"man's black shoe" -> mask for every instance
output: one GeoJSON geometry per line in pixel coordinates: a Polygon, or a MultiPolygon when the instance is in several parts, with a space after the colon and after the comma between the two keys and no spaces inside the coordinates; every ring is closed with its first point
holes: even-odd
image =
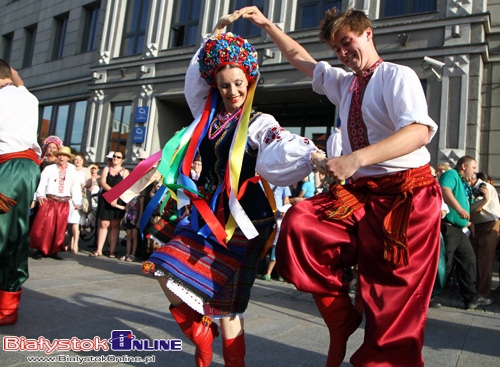
{"type": "Polygon", "coordinates": [[[32,255],[32,258],[36,260],[40,260],[42,257],[42,253],[40,251],[36,250],[35,251],[32,255]]]}
{"type": "Polygon", "coordinates": [[[478,296],[472,301],[466,304],[466,309],[476,309],[480,306],[487,306],[492,304],[493,303],[493,299],[480,296],[478,296]]]}
{"type": "Polygon", "coordinates": [[[52,258],[56,260],[62,260],[64,259],[57,254],[59,253],[55,253],[55,254],[49,256],[52,258]]]}

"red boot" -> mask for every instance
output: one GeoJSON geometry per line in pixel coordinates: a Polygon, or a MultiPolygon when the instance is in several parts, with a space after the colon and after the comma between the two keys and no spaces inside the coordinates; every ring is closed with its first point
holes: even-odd
{"type": "Polygon", "coordinates": [[[195,358],[196,366],[199,367],[208,367],[212,360],[212,342],[218,335],[217,325],[207,316],[203,316],[198,313],[189,307],[186,303],[180,305],[175,307],[170,306],[170,311],[184,333],[196,346],[195,358]]]}
{"type": "Polygon", "coordinates": [[[330,343],[326,367],[337,367],[341,365],[344,359],[346,352],[346,346],[349,336],[357,329],[360,324],[362,319],[361,315],[352,304],[349,295],[344,295],[333,297],[323,297],[313,294],[313,297],[322,316],[329,330],[330,338],[330,343]]]}
{"type": "Polygon", "coordinates": [[[0,290],[0,326],[7,325],[11,325],[16,323],[18,318],[18,308],[20,300],[22,289],[16,292],[9,292],[0,290]]]}
{"type": "Polygon", "coordinates": [[[245,358],[246,351],[244,334],[242,334],[232,339],[223,339],[223,352],[224,362],[225,367],[245,367],[244,356],[245,358]]]}

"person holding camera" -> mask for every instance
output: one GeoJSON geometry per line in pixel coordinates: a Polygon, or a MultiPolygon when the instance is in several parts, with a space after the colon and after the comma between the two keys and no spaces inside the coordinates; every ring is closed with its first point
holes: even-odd
{"type": "Polygon", "coordinates": [[[465,309],[475,309],[480,306],[486,306],[492,304],[492,299],[481,296],[478,292],[476,287],[477,273],[477,264],[475,255],[469,238],[464,230],[470,226],[470,208],[474,201],[471,188],[469,182],[475,176],[477,168],[477,164],[473,157],[467,156],[463,156],[458,161],[454,169],[449,170],[445,172],[440,176],[439,181],[442,189],[443,199],[449,208],[449,212],[442,220],[441,232],[444,240],[447,258],[446,265],[446,276],[448,277],[452,269],[453,264],[455,263],[460,292],[465,303],[465,309]]]}
{"type": "Polygon", "coordinates": [[[472,240],[472,244],[477,260],[477,288],[479,293],[484,297],[491,297],[492,276],[500,226],[500,203],[497,191],[488,181],[488,175],[481,172],[471,179],[471,185],[473,188],[474,203],[471,207],[471,221],[474,225],[472,240]]]}

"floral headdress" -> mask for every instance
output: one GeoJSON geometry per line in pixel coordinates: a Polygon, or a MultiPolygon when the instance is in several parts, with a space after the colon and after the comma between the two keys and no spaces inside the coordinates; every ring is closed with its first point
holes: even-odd
{"type": "Polygon", "coordinates": [[[58,136],[52,135],[48,137],[47,137],[44,142],[42,148],[46,148],[50,143],[52,143],[56,144],[58,149],[63,145],[63,142],[58,136]]]}
{"type": "Polygon", "coordinates": [[[250,84],[254,82],[258,76],[258,56],[253,46],[241,37],[229,32],[216,35],[206,40],[198,55],[199,70],[201,75],[210,86],[215,87],[216,83],[215,77],[218,70],[223,66],[229,64],[233,64],[238,66],[245,72],[247,79],[250,84]]]}

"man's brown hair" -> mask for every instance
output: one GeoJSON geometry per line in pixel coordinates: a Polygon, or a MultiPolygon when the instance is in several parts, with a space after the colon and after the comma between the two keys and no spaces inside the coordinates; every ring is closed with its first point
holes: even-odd
{"type": "Polygon", "coordinates": [[[456,169],[459,170],[460,170],[463,164],[468,164],[472,161],[476,161],[475,160],[473,157],[465,155],[466,156],[461,157],[457,162],[455,166],[456,169]]]}
{"type": "Polygon", "coordinates": [[[324,41],[331,45],[335,37],[338,32],[347,32],[351,31],[360,37],[367,28],[372,28],[372,24],[370,20],[363,11],[351,9],[341,12],[335,7],[326,11],[324,19],[320,22],[319,29],[320,29],[319,36],[320,40],[324,41]]]}
{"type": "Polygon", "coordinates": [[[0,79],[12,79],[12,74],[10,66],[5,60],[1,59],[0,60],[0,79]]]}

